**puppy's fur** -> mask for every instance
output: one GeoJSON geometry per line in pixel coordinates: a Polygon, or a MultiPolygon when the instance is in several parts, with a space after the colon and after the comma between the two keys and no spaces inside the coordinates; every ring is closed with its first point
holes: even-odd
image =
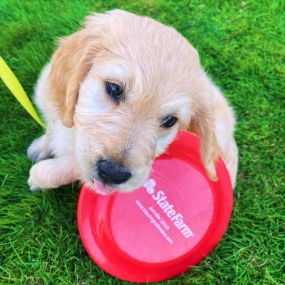
{"type": "Polygon", "coordinates": [[[128,166],[133,176],[126,182],[116,186],[119,191],[130,191],[142,185],[148,177],[154,158],[161,154],[174,139],[178,130],[189,130],[196,133],[201,138],[201,153],[203,162],[210,179],[216,180],[215,161],[219,155],[223,158],[229,171],[233,186],[235,186],[238,157],[237,147],[233,136],[235,121],[234,114],[221,92],[211,81],[201,67],[197,51],[176,31],[149,18],[135,15],[124,11],[116,10],[103,14],[94,14],[88,17],[83,28],[77,32],[60,40],[58,47],[50,62],[44,69],[38,81],[35,92],[35,100],[42,112],[47,125],[46,133],[32,143],[28,150],[29,157],[38,162],[31,168],[28,183],[31,190],[43,188],[55,188],[80,179],[93,187],[94,167],[100,158],[112,158],[128,166]],[[124,89],[124,101],[115,105],[106,94],[105,81],[118,82],[124,89]],[[175,115],[179,120],[173,127],[166,129],[160,128],[160,120],[169,115],[175,115]]]}

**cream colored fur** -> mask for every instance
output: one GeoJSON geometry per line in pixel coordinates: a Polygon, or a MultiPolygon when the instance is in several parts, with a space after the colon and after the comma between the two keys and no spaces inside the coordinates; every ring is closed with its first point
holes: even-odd
{"type": "Polygon", "coordinates": [[[35,140],[28,149],[29,157],[38,161],[31,168],[28,183],[31,190],[46,188],[56,188],[80,179],[92,187],[94,175],[92,169],[100,157],[116,158],[129,167],[132,173],[131,179],[116,188],[120,191],[130,191],[142,185],[148,177],[154,159],[165,150],[175,137],[178,130],[186,129],[197,133],[201,140],[201,155],[209,177],[213,180],[217,179],[214,164],[220,154],[228,167],[233,187],[236,181],[238,153],[233,135],[235,122],[234,113],[221,92],[208,77],[201,67],[197,51],[176,31],[149,18],[135,15],[124,11],[115,10],[104,14],[94,14],[88,17],[83,28],[77,32],[61,40],[57,50],[39,77],[35,92],[35,100],[43,115],[47,125],[47,132],[40,138],[35,140]],[[125,101],[116,106],[108,97],[104,87],[104,81],[116,82],[124,86],[125,101]],[[175,115],[178,119],[178,123],[169,129],[159,128],[160,119],[168,115],[175,115]]]}

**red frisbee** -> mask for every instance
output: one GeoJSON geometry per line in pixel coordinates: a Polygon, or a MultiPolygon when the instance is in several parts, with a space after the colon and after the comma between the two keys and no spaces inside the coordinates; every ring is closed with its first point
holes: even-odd
{"type": "Polygon", "coordinates": [[[125,280],[135,282],[153,282],[165,280],[186,271],[206,257],[217,244],[225,232],[229,222],[232,210],[233,194],[231,183],[225,166],[221,159],[217,162],[216,169],[219,178],[217,182],[209,181],[199,155],[199,140],[197,136],[185,132],[181,132],[163,155],[156,159],[153,166],[153,170],[148,180],[143,186],[131,193],[116,193],[105,196],[94,192],[83,185],[80,196],[78,208],[78,221],[80,236],[89,255],[103,270],[116,277],[125,280]]]}

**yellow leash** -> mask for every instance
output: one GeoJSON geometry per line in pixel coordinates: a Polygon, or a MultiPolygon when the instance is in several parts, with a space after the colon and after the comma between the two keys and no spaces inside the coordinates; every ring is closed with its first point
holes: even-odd
{"type": "Polygon", "coordinates": [[[39,125],[45,128],[45,126],[38,115],[31,102],[20,83],[13,72],[5,62],[1,56],[0,57],[0,77],[11,92],[14,97],[15,97],[22,106],[32,117],[39,125]]]}

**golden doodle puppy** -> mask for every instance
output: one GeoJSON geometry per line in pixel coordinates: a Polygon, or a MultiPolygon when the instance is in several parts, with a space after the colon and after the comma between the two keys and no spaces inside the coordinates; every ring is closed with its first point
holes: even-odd
{"type": "Polygon", "coordinates": [[[235,186],[238,158],[238,152],[233,135],[235,122],[235,118],[232,110],[221,92],[209,78],[200,65],[198,53],[177,31],[151,19],[120,10],[116,10],[101,14],[93,14],[87,18],[84,27],[77,32],[60,40],[58,47],[51,60],[42,71],[35,90],[35,101],[42,112],[47,125],[46,133],[32,143],[28,149],[28,156],[36,162],[31,168],[28,182],[30,189],[53,188],[79,180],[83,181],[92,187],[97,184],[104,185],[106,194],[113,190],[128,192],[141,186],[148,179],[154,159],[163,152],[174,139],[178,130],[189,130],[197,134],[201,140],[201,154],[204,165],[210,179],[216,180],[215,161],[219,155],[223,158],[229,171],[233,186],[235,186]]]}

